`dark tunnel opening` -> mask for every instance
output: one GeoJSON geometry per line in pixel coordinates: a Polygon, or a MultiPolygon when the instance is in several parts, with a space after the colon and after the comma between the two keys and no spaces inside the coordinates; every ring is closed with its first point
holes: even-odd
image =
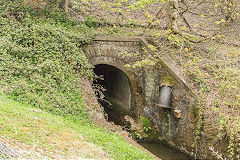
{"type": "Polygon", "coordinates": [[[130,110],[131,92],[129,82],[129,80],[126,74],[121,70],[113,66],[105,64],[97,64],[99,65],[95,65],[94,72],[97,76],[97,77],[101,77],[103,78],[98,78],[94,80],[93,84],[96,86],[101,86],[106,89],[102,92],[104,96],[103,100],[99,97],[101,96],[98,91],[96,94],[98,97],[98,101],[103,107],[108,116],[108,121],[111,121],[118,125],[124,126],[124,115],[126,115],[130,110]]]}

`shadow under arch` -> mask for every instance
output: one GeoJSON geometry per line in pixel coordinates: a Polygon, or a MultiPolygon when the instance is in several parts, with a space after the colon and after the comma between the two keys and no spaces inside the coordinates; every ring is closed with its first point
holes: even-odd
{"type": "MultiPolygon", "coordinates": [[[[119,74],[118,82],[123,83],[124,81],[124,84],[120,85],[124,88],[122,92],[126,94],[120,98],[122,99],[125,98],[123,103],[119,103],[122,105],[118,105],[112,106],[117,112],[114,116],[112,120],[110,116],[109,117],[109,113],[106,109],[109,109],[105,107],[105,111],[108,115],[109,121],[115,121],[115,123],[120,125],[124,125],[123,122],[124,121],[123,117],[124,115],[128,115],[132,117],[133,118],[137,118],[142,113],[144,104],[144,97],[141,82],[135,70],[133,70],[130,68],[125,68],[124,65],[128,63],[126,62],[121,59],[113,58],[115,57],[95,56],[97,57],[90,57],[89,62],[95,67],[94,69],[95,73],[99,71],[96,70],[102,70],[106,67],[111,70],[112,68],[114,73],[115,70],[115,74],[119,74]],[[103,69],[96,69],[97,67],[102,68],[103,69]],[[122,81],[119,80],[122,79],[122,81]]],[[[97,84],[99,83],[95,81],[93,83],[97,84]]],[[[99,102],[102,103],[108,103],[106,102],[99,102]]],[[[109,104],[103,104],[104,105],[102,106],[107,105],[109,104]]],[[[120,83],[115,83],[116,85],[120,83]]],[[[119,102],[119,99],[116,101],[119,102]]],[[[120,94],[118,95],[122,95],[124,94],[120,94]]],[[[99,75],[99,73],[96,74],[99,75]]],[[[113,72],[112,75],[114,75],[113,72]]],[[[118,93],[120,92],[115,92],[118,93]]]]}
{"type": "MultiPolygon", "coordinates": [[[[102,87],[106,89],[103,91],[104,98],[103,99],[99,98],[99,103],[103,106],[105,111],[108,115],[108,120],[113,122],[116,124],[120,125],[124,125],[124,119],[123,121],[124,115],[125,115],[129,113],[131,109],[131,85],[129,80],[126,74],[121,70],[114,66],[106,64],[97,64],[94,69],[94,72],[98,77],[102,77],[95,80],[93,81],[94,85],[102,86],[102,87]]],[[[98,94],[97,96],[102,96],[98,94]]]]}

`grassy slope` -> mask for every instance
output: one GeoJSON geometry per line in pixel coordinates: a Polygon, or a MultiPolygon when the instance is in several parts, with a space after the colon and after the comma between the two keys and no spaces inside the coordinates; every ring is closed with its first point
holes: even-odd
{"type": "MultiPolygon", "coordinates": [[[[27,144],[30,145],[30,150],[36,151],[41,148],[48,150],[44,152],[50,158],[56,157],[56,155],[61,155],[62,158],[81,158],[110,159],[111,157],[115,159],[152,159],[148,155],[139,149],[132,145],[127,143],[122,137],[107,130],[91,124],[84,124],[80,121],[73,121],[70,117],[66,118],[48,113],[42,110],[34,108],[34,107],[28,104],[20,103],[11,99],[4,95],[0,95],[0,128],[1,126],[0,134],[2,140],[7,140],[6,137],[8,137],[19,142],[23,143],[21,148],[27,144]]],[[[23,157],[27,158],[31,157],[36,158],[41,158],[36,154],[24,153],[23,157]]]]}

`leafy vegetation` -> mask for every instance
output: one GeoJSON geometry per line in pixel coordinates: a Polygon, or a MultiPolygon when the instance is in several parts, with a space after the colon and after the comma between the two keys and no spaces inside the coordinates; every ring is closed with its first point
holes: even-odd
{"type": "MultiPolygon", "coordinates": [[[[1,90],[9,94],[13,95],[16,99],[30,103],[57,114],[65,115],[69,114],[80,117],[84,117],[82,101],[81,100],[81,86],[79,86],[80,77],[87,77],[91,76],[90,66],[79,47],[83,44],[91,40],[91,35],[84,33],[80,29],[74,28],[68,28],[61,24],[58,24],[58,21],[52,21],[51,18],[35,19],[38,17],[31,17],[30,13],[25,11],[24,16],[19,22],[15,17],[9,16],[0,18],[0,22],[1,26],[0,31],[1,32],[0,45],[1,58],[0,63],[1,68],[0,71],[1,81],[0,79],[1,90]]],[[[68,21],[64,23],[68,25],[68,21]]],[[[15,3],[14,6],[17,7],[15,3]]]]}
{"type": "MultiPolygon", "coordinates": [[[[239,46],[238,25],[240,6],[239,0],[201,0],[195,1],[187,0],[181,1],[165,0],[146,0],[132,1],[122,0],[102,2],[98,0],[70,1],[55,0],[57,1],[23,0],[6,1],[0,0],[0,51],[1,55],[0,62],[0,85],[2,92],[12,96],[15,100],[24,101],[53,113],[67,117],[71,115],[75,119],[90,123],[88,118],[84,111],[81,95],[81,88],[78,84],[80,77],[91,77],[90,66],[79,48],[84,44],[90,42],[95,33],[100,33],[106,35],[149,36],[153,38],[154,44],[148,47],[155,53],[149,57],[150,52],[145,51],[148,58],[142,56],[140,61],[134,64],[133,68],[149,65],[156,65],[162,54],[168,53],[183,69],[185,73],[193,83],[192,87],[200,96],[202,100],[198,114],[200,118],[196,129],[196,140],[199,141],[202,132],[209,123],[214,129],[213,133],[208,133],[208,138],[212,140],[212,145],[228,136],[228,159],[239,159],[240,151],[239,143],[240,139],[239,134],[240,127],[239,112],[240,99],[239,92],[239,61],[239,46]],[[61,11],[63,7],[68,14],[61,11]]],[[[136,54],[130,56],[140,56],[136,54]]]]}
{"type": "Polygon", "coordinates": [[[81,46],[86,43],[90,42],[95,33],[87,25],[92,27],[89,23],[85,25],[78,25],[76,21],[72,21],[69,16],[54,6],[49,8],[42,7],[32,1],[26,1],[30,3],[24,3],[20,0],[8,1],[0,0],[0,85],[1,91],[0,100],[1,128],[0,132],[1,136],[11,138],[29,145],[57,152],[62,156],[66,156],[71,153],[76,155],[80,154],[77,150],[84,144],[86,148],[94,144],[92,149],[97,149],[93,151],[88,150],[79,157],[94,158],[98,158],[98,151],[103,152],[102,158],[127,159],[141,159],[145,158],[152,159],[147,154],[128,143],[120,136],[104,128],[94,125],[84,110],[86,106],[83,105],[81,78],[92,78],[91,66],[81,51],[81,46]],[[74,145],[75,149],[69,149],[70,145],[74,145]],[[101,151],[101,147],[107,152],[101,151]]]}

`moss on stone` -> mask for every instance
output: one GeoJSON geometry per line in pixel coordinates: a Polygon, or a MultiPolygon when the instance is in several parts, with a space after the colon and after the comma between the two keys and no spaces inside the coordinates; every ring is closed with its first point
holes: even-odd
{"type": "Polygon", "coordinates": [[[163,123],[169,124],[167,123],[169,123],[168,114],[166,111],[162,110],[161,114],[162,114],[163,123]]]}
{"type": "Polygon", "coordinates": [[[162,66],[165,68],[168,68],[167,64],[164,64],[166,63],[162,60],[159,60],[159,62],[161,65],[162,66]]]}
{"type": "Polygon", "coordinates": [[[176,82],[176,81],[172,76],[166,75],[168,76],[163,76],[162,79],[162,83],[167,85],[174,86],[176,82]]]}
{"type": "Polygon", "coordinates": [[[140,121],[143,125],[144,127],[148,127],[150,125],[150,121],[147,117],[143,116],[140,116],[140,121]]]}

